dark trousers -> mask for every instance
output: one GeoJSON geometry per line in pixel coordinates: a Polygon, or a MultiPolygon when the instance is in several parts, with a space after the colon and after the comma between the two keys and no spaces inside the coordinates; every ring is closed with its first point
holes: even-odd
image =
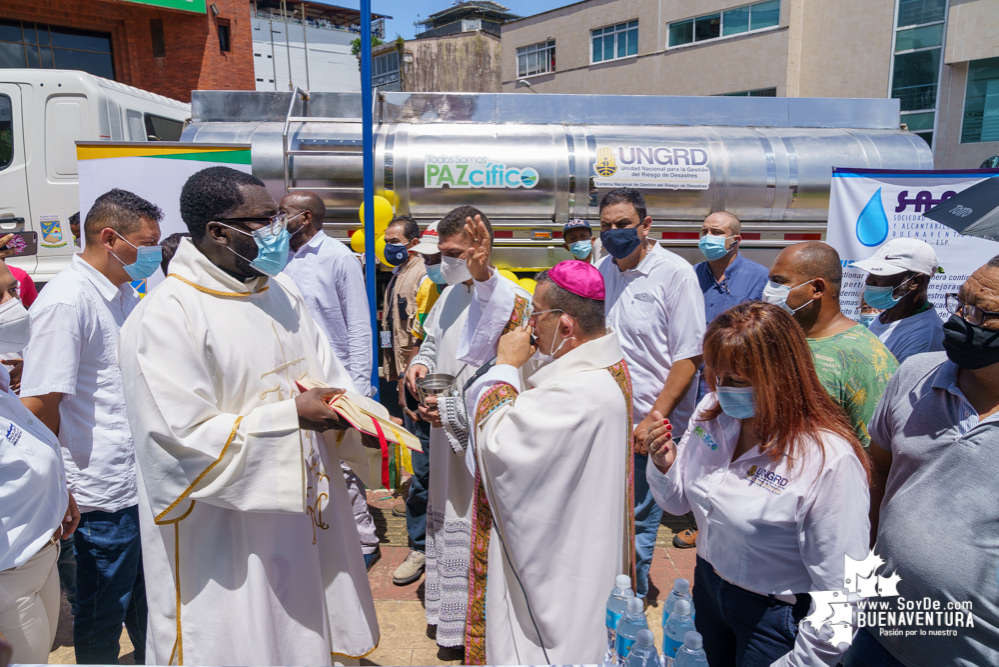
{"type": "Polygon", "coordinates": [[[798,594],[796,603],[792,604],[745,590],[726,581],[715,573],[710,563],[698,556],[696,560],[693,594],[696,630],[703,636],[704,647],[710,666],[767,667],[792,650],[798,631],[797,625],[808,613],[811,600],[808,594],[798,594]]]}
{"type": "Polygon", "coordinates": [[[74,546],[74,539],[71,535],[68,539],[61,540],[61,545],[60,555],[57,562],[57,566],[60,582],[60,588],[66,595],[67,600],[71,606],[72,613],[75,617],[77,611],[76,602],[76,587],[77,571],[74,546]]]}
{"type": "MultiPolygon", "coordinates": [[[[404,418],[404,424],[407,429],[419,438],[424,452],[410,451],[412,465],[414,473],[410,481],[410,487],[408,496],[406,500],[406,523],[412,549],[421,552],[425,552],[426,526],[426,514],[429,490],[429,457],[430,423],[423,421],[414,422],[407,414],[404,418]]],[[[407,393],[407,400],[412,400],[407,393]]]]}
{"type": "Polygon", "coordinates": [[[94,511],[83,513],[74,538],[77,568],[77,613],[74,626],[74,642],[77,664],[117,664],[120,648],[119,642],[123,622],[135,649],[135,663],[144,664],[147,610],[142,564],[137,505],[113,513],[94,511]]]}
{"type": "Polygon", "coordinates": [[[844,667],[906,667],[903,663],[896,658],[876,640],[868,628],[861,628],[854,639],[850,649],[845,656],[843,662],[844,667]]]}

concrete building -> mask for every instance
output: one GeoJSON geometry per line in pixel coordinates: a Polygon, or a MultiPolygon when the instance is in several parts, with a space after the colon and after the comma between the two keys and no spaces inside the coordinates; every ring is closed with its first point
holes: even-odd
{"type": "Polygon", "coordinates": [[[48,0],[41,2],[6,0],[0,4],[0,68],[11,67],[78,69],[182,101],[189,101],[191,89],[254,89],[249,7],[246,0],[48,0]]]}
{"type": "MultiPolygon", "coordinates": [[[[360,36],[360,11],[314,2],[303,2],[295,0],[256,0],[251,6],[253,65],[256,91],[288,91],[294,84],[305,90],[328,92],[360,92],[360,75],[357,57],[352,54],[352,42],[360,36]]],[[[373,14],[372,34],[384,40],[384,22],[388,16],[373,14]]]]}
{"type": "Polygon", "coordinates": [[[501,50],[500,31],[503,24],[507,21],[519,18],[503,6],[489,0],[468,0],[433,14],[419,24],[416,39],[383,45],[373,50],[373,83],[379,90],[413,92],[501,92],[501,50]]]}
{"type": "Polygon", "coordinates": [[[899,97],[903,123],[933,146],[936,168],[973,168],[999,149],[999,0],[768,0],[753,3],[736,0],[587,0],[505,24],[502,29],[502,88],[503,92],[722,95],[809,97],[899,97]]]}

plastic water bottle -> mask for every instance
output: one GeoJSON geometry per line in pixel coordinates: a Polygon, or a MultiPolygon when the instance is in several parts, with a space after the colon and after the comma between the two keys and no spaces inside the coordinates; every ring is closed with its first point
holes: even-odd
{"type": "Polygon", "coordinates": [[[676,601],[681,599],[686,600],[690,603],[691,617],[695,617],[695,610],[688,580],[683,578],[679,578],[674,581],[673,588],[669,594],[664,604],[664,608],[662,620],[663,627],[665,627],[666,621],[671,613],[673,612],[676,601]]]}
{"type": "Polygon", "coordinates": [[[607,650],[604,663],[613,664],[615,657],[615,635],[617,626],[627,607],[627,599],[634,596],[632,589],[630,576],[621,574],[616,577],[615,584],[607,603],[605,620],[607,632],[607,650]]]}
{"type": "Polygon", "coordinates": [[[623,665],[638,637],[639,630],[648,629],[647,621],[643,610],[644,604],[642,598],[632,597],[627,600],[627,608],[620,620],[616,629],[615,643],[616,661],[617,665],[623,665]]]}
{"type": "Polygon", "coordinates": [[[684,643],[677,652],[673,665],[675,667],[707,667],[708,664],[705,652],[703,649],[703,640],[701,635],[694,631],[688,631],[685,635],[684,643]]]}
{"type": "Polygon", "coordinates": [[[686,600],[680,599],[675,602],[674,609],[668,618],[664,626],[663,649],[665,667],[672,667],[678,651],[684,643],[686,632],[694,630],[694,624],[690,612],[690,603],[686,600]]]}
{"type": "Polygon", "coordinates": [[[637,639],[628,656],[625,663],[626,667],[661,667],[660,658],[655,646],[654,637],[651,631],[647,629],[643,629],[638,631],[637,639]]]}

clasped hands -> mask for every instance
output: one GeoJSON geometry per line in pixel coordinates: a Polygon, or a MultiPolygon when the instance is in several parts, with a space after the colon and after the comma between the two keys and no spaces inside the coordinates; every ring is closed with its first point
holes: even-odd
{"type": "Polygon", "coordinates": [[[635,430],[635,452],[643,455],[638,446],[640,441],[646,453],[650,453],[653,463],[665,475],[676,460],[676,446],[672,436],[672,424],[658,411],[654,410],[635,430]]]}

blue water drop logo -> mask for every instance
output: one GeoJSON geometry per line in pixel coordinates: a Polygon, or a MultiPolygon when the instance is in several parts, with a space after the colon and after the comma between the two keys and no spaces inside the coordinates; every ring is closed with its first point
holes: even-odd
{"type": "Polygon", "coordinates": [[[856,234],[858,239],[864,246],[871,247],[878,246],[886,240],[889,229],[888,220],[881,201],[881,188],[879,188],[864,207],[858,218],[856,226],[856,234]]]}

